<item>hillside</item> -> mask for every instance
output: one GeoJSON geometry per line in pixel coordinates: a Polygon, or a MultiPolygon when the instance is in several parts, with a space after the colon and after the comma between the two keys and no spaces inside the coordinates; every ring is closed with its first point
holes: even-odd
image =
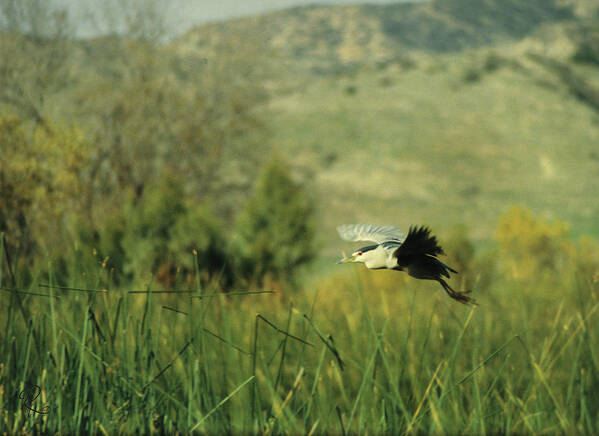
{"type": "Polygon", "coordinates": [[[526,2],[510,1],[437,0],[432,2],[402,3],[386,5],[324,6],[299,7],[263,15],[200,26],[175,40],[173,46],[182,53],[198,52],[210,56],[224,40],[242,35],[246,38],[266,44],[276,60],[291,69],[320,73],[341,71],[349,65],[369,63],[386,63],[405,60],[406,54],[415,49],[436,53],[461,50],[506,41],[517,41],[533,33],[543,25],[577,20],[592,15],[591,6],[582,7],[587,3],[564,4],[558,1],[535,0],[526,2]]]}
{"type": "MultiPolygon", "coordinates": [[[[541,70],[535,71],[507,58],[502,58],[500,67],[492,71],[473,72],[473,65],[485,64],[482,54],[440,58],[427,67],[390,71],[365,71],[352,77],[318,80],[303,91],[273,100],[272,107],[278,115],[273,121],[277,125],[275,142],[290,155],[311,181],[322,206],[323,225],[330,242],[335,238],[334,225],[346,221],[408,224],[425,222],[445,231],[461,223],[468,223],[469,233],[478,240],[492,239],[498,217],[512,204],[523,205],[547,217],[572,222],[574,234],[599,233],[595,217],[599,212],[597,205],[588,200],[599,187],[599,160],[595,149],[599,139],[599,119],[597,111],[571,96],[557,78],[541,70]]],[[[495,59],[496,54],[487,54],[487,61],[495,59]]]]}
{"type": "Polygon", "coordinates": [[[262,16],[199,27],[176,42],[177,51],[191,53],[208,53],[230,34],[258,39],[270,49],[275,72],[270,107],[274,113],[270,124],[276,145],[293,160],[321,205],[322,243],[330,246],[336,237],[334,226],[343,221],[371,221],[404,225],[423,221],[445,231],[461,223],[468,223],[470,235],[480,241],[492,238],[498,216],[512,204],[521,204],[546,217],[572,222],[574,235],[599,232],[595,218],[599,209],[587,200],[599,186],[599,161],[595,150],[599,137],[599,111],[585,93],[597,97],[597,68],[570,63],[580,29],[596,16],[598,6],[592,2],[502,1],[473,2],[466,0],[408,4],[297,8],[262,16]],[[566,76],[547,66],[552,59],[561,64],[584,87],[581,93],[566,76]]]}

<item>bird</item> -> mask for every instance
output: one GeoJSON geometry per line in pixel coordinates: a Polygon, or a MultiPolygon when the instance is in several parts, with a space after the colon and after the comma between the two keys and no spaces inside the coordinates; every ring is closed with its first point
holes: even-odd
{"type": "Polygon", "coordinates": [[[436,256],[445,254],[435,237],[427,226],[411,226],[406,237],[398,227],[392,226],[379,226],[368,224],[347,224],[336,227],[341,238],[348,241],[370,241],[376,244],[363,247],[355,251],[348,257],[344,257],[337,263],[349,263],[360,262],[370,269],[388,269],[402,271],[407,271],[408,275],[417,279],[438,281],[450,298],[464,304],[478,305],[475,300],[468,295],[471,291],[459,292],[453,290],[443,277],[450,278],[450,273],[458,274],[456,270],[439,260],[436,256]]]}

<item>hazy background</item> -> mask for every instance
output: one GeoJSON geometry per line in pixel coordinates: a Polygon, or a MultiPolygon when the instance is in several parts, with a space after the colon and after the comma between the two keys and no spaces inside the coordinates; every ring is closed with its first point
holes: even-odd
{"type": "MultiPolygon", "coordinates": [[[[316,3],[315,2],[292,0],[250,0],[242,2],[231,0],[225,0],[220,2],[201,0],[174,0],[166,2],[159,2],[162,16],[169,24],[169,34],[174,35],[188,30],[193,26],[203,23],[260,14],[271,11],[297,6],[303,6],[316,3]]],[[[54,0],[54,4],[59,7],[66,8],[73,19],[77,34],[83,37],[97,35],[107,23],[98,12],[99,6],[107,3],[99,0],[54,0]]],[[[351,4],[356,2],[346,0],[329,0],[318,2],[323,5],[332,4],[351,4]]],[[[368,3],[391,3],[394,1],[384,0],[377,0],[368,3]]]]}

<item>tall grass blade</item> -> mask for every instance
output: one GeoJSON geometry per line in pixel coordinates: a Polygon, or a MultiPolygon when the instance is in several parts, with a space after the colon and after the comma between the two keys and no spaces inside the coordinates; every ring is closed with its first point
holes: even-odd
{"type": "MultiPolygon", "coordinates": [[[[281,357],[274,385],[274,391],[276,392],[281,378],[285,357],[288,335],[285,336],[282,342],[282,346],[281,357]]],[[[293,303],[290,303],[288,318],[285,331],[289,332],[290,328],[293,310],[293,303]]]]}
{"type": "Polygon", "coordinates": [[[74,287],[56,285],[51,282],[49,283],[39,283],[38,286],[44,288],[49,288],[58,289],[66,291],[86,292],[89,293],[108,293],[109,291],[105,289],[90,289],[74,287]]]}
{"type": "Polygon", "coordinates": [[[189,433],[193,431],[198,427],[216,411],[224,404],[228,401],[240,390],[247,384],[256,378],[252,375],[242,383],[238,386],[228,395],[224,398],[212,409],[197,423],[189,429],[189,433]]]}
{"type": "Polygon", "coordinates": [[[500,348],[495,351],[485,359],[465,376],[457,384],[461,384],[467,380],[496,356],[502,351],[509,345],[510,345],[513,340],[519,338],[519,335],[515,335],[504,343],[500,348]]]}
{"type": "Polygon", "coordinates": [[[83,320],[82,335],[79,350],[79,357],[75,390],[75,398],[74,413],[73,417],[75,421],[76,434],[78,435],[80,431],[82,412],[80,401],[81,386],[84,362],[84,353],[87,334],[88,322],[88,312],[89,308],[88,306],[84,312],[83,320]]]}
{"type": "Polygon", "coordinates": [[[286,331],[279,328],[274,324],[260,314],[258,314],[256,319],[260,319],[272,328],[278,332],[290,338],[300,342],[306,345],[313,346],[312,344],[298,337],[291,334],[286,331]]]}
{"type": "Polygon", "coordinates": [[[340,356],[338,351],[335,346],[331,335],[329,335],[329,339],[327,340],[320,331],[314,324],[310,318],[305,314],[302,316],[307,320],[309,325],[313,328],[317,335],[329,350],[334,356],[338,363],[341,370],[343,371],[344,367],[344,363],[340,356]]]}
{"type": "Polygon", "coordinates": [[[165,373],[168,369],[172,367],[172,366],[176,360],[178,358],[182,355],[192,342],[193,341],[188,341],[184,346],[177,354],[165,367],[142,388],[142,391],[144,391],[153,383],[165,373]]]}
{"type": "Polygon", "coordinates": [[[354,417],[358,408],[358,405],[365,389],[366,384],[370,373],[375,361],[376,357],[378,353],[378,348],[380,344],[380,340],[375,344],[374,350],[366,367],[363,373],[361,383],[358,391],[348,420],[346,431],[348,433],[350,432],[354,417]]]}

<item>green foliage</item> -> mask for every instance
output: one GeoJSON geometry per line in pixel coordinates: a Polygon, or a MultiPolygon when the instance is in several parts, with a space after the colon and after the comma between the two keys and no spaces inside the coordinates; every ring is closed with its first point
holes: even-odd
{"type": "Polygon", "coordinates": [[[573,8],[557,0],[532,0],[525,2],[514,0],[437,0],[423,4],[399,4],[370,8],[370,12],[375,14],[381,19],[383,31],[409,47],[439,51],[453,51],[488,44],[505,37],[520,38],[532,32],[541,24],[566,20],[574,18],[573,8]]]}
{"type": "Polygon", "coordinates": [[[599,65],[599,25],[595,24],[594,26],[582,26],[579,34],[576,48],[572,58],[576,62],[585,63],[593,65],[599,65]]]}
{"type": "Polygon", "coordinates": [[[121,210],[110,217],[97,230],[81,227],[79,238],[84,243],[86,252],[92,252],[98,261],[111,272],[112,278],[116,283],[133,282],[139,285],[148,283],[153,275],[162,286],[169,288],[179,286],[194,286],[196,282],[195,272],[197,268],[204,283],[213,279],[218,280],[222,286],[227,287],[233,283],[232,271],[227,262],[228,244],[220,225],[206,206],[196,204],[184,191],[183,184],[173,176],[166,176],[160,181],[149,186],[140,198],[131,194],[121,210]]]}
{"type": "Polygon", "coordinates": [[[463,75],[463,81],[466,83],[474,83],[480,81],[482,77],[482,75],[481,71],[477,68],[473,67],[468,67],[465,71],[463,75]]]}
{"type": "Polygon", "coordinates": [[[569,242],[566,247],[568,258],[568,263],[563,267],[563,271],[569,272],[572,277],[572,287],[580,292],[579,298],[579,302],[584,298],[589,297],[588,293],[599,291],[599,242],[594,238],[587,236],[582,236],[577,242],[569,242]]]}
{"type": "MultiPolygon", "coordinates": [[[[74,226],[74,237],[76,244],[74,257],[79,260],[79,265],[65,262],[69,257],[73,257],[71,250],[66,251],[63,255],[54,257],[54,264],[59,263],[64,265],[63,270],[56,273],[57,284],[68,285],[77,280],[78,272],[85,269],[85,265],[94,265],[93,270],[97,271],[98,264],[103,268],[99,280],[104,286],[114,285],[119,286],[130,282],[132,277],[124,274],[124,266],[127,261],[127,255],[123,247],[123,240],[126,230],[125,216],[119,211],[111,213],[107,212],[102,223],[94,225],[86,220],[77,220],[74,226]]],[[[91,270],[88,275],[93,276],[91,270]]]]}
{"type": "Polygon", "coordinates": [[[489,51],[488,53],[485,53],[482,60],[477,60],[470,65],[468,65],[463,73],[463,81],[466,83],[473,83],[478,82],[486,75],[496,72],[502,68],[508,66],[514,68],[518,68],[519,64],[515,61],[507,58],[498,54],[493,51],[489,51]]]}
{"type": "MultiPolygon", "coordinates": [[[[69,37],[67,26],[54,27],[54,8],[39,1],[15,2],[11,0],[0,6],[0,25],[15,25],[0,35],[0,57],[12,60],[0,69],[0,114],[8,110],[19,114],[16,130],[3,135],[0,141],[20,141],[28,146],[14,146],[28,152],[14,158],[2,149],[2,171],[20,174],[27,181],[4,201],[13,201],[11,208],[2,207],[2,213],[12,213],[13,217],[3,217],[4,226],[13,247],[17,240],[29,257],[35,248],[23,236],[36,234],[44,239],[60,233],[53,228],[54,220],[32,222],[32,213],[38,205],[33,197],[41,198],[46,191],[65,221],[80,222],[93,234],[104,227],[106,217],[128,202],[131,189],[139,199],[147,187],[169,172],[188,175],[184,181],[186,195],[204,203],[212,202],[214,213],[231,223],[236,206],[250,190],[263,156],[269,149],[261,113],[256,110],[268,97],[256,71],[267,71],[268,62],[256,54],[266,55],[254,38],[241,38],[251,50],[243,50],[244,56],[223,46],[223,53],[207,58],[207,53],[182,53],[170,46],[154,44],[159,30],[152,20],[160,21],[154,0],[122,7],[134,40],[116,36],[80,42],[69,37]],[[42,172],[54,171],[60,184],[59,189],[46,177],[36,174],[42,166],[42,172]],[[68,141],[86,145],[85,155],[76,156],[68,141]],[[28,14],[36,12],[37,23],[49,29],[33,29],[28,14]],[[29,232],[16,233],[18,216],[21,228],[28,222],[29,232]],[[53,20],[37,19],[49,15],[53,20]],[[25,170],[17,167],[26,161],[25,170]],[[12,16],[22,21],[13,23],[12,16]]],[[[54,242],[48,241],[48,247],[58,247],[54,242]]],[[[70,249],[78,241],[69,241],[70,249]]]]}
{"type": "Polygon", "coordinates": [[[276,281],[293,281],[299,267],[305,264],[315,256],[313,240],[314,229],[313,224],[313,204],[303,187],[291,178],[288,165],[279,158],[273,158],[262,171],[257,181],[253,193],[244,209],[239,215],[237,222],[237,228],[239,235],[238,247],[240,259],[240,268],[244,275],[261,283],[267,275],[276,281]]]}
{"type": "Polygon", "coordinates": [[[204,281],[215,279],[221,287],[226,289],[235,283],[234,271],[229,261],[229,241],[224,231],[222,223],[218,221],[207,206],[197,206],[187,203],[186,212],[177,219],[169,233],[167,252],[172,254],[172,263],[183,270],[188,276],[194,271],[196,263],[204,281]]]}
{"type": "Polygon", "coordinates": [[[448,263],[460,273],[459,279],[462,281],[462,289],[471,290],[477,277],[481,273],[481,269],[475,263],[475,247],[468,235],[466,226],[462,225],[454,228],[446,242],[443,242],[444,251],[450,256],[448,263]]]}
{"type": "Polygon", "coordinates": [[[530,0],[525,3],[513,0],[437,0],[434,3],[436,10],[446,13],[471,28],[475,28],[478,34],[483,34],[487,32],[497,31],[514,36],[522,36],[528,33],[535,27],[546,21],[556,21],[573,18],[573,8],[558,0],[530,0]]]}
{"type": "Polygon", "coordinates": [[[345,87],[344,91],[346,95],[352,96],[358,93],[358,88],[354,85],[349,85],[345,87]]]}
{"type": "Polygon", "coordinates": [[[131,273],[137,277],[143,277],[143,274],[155,273],[160,264],[168,260],[167,246],[171,231],[181,216],[187,212],[183,202],[184,196],[182,187],[174,181],[168,179],[148,188],[139,201],[132,200],[128,202],[125,212],[127,218],[127,230],[123,239],[123,244],[125,251],[129,256],[129,260],[125,265],[125,272],[131,273]]]}
{"type": "Polygon", "coordinates": [[[578,72],[574,69],[572,65],[560,61],[534,54],[529,54],[529,57],[543,66],[556,74],[559,78],[567,87],[572,96],[596,111],[599,111],[599,89],[593,83],[589,81],[585,75],[578,72]]]}
{"type": "MultiPolygon", "coordinates": [[[[103,192],[104,200],[121,202],[122,186],[131,186],[140,193],[157,178],[168,172],[186,173],[185,188],[187,193],[197,198],[214,200],[215,213],[224,218],[230,219],[237,204],[251,188],[253,177],[262,162],[262,156],[269,146],[261,116],[254,109],[268,98],[264,90],[251,80],[253,76],[239,77],[248,59],[242,57],[233,59],[226,55],[198,65],[196,55],[190,58],[182,57],[169,48],[139,43],[115,41],[112,50],[128,61],[124,64],[106,61],[96,68],[111,68],[89,83],[77,94],[79,109],[71,116],[82,117],[89,130],[89,135],[96,138],[97,151],[92,162],[96,184],[103,192]]],[[[96,58],[105,59],[108,54],[99,49],[96,58]]],[[[84,74],[96,74],[93,70],[84,74]]]]}

